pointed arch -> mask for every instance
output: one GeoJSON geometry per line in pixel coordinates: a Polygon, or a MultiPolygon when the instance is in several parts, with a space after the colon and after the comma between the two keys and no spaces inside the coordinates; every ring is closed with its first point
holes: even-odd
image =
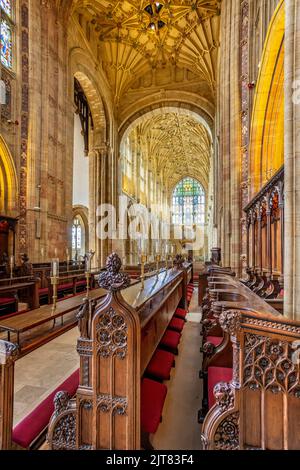
{"type": "Polygon", "coordinates": [[[282,166],[284,159],[284,37],[285,21],[284,0],[281,0],[276,10],[270,23],[261,60],[260,71],[256,88],[251,126],[250,143],[250,163],[251,185],[251,198],[256,194],[268,179],[282,166]]]}
{"type": "Polygon", "coordinates": [[[0,134],[0,213],[9,216],[13,216],[17,208],[18,192],[17,174],[14,162],[12,156],[6,143],[2,136],[0,134]]]}

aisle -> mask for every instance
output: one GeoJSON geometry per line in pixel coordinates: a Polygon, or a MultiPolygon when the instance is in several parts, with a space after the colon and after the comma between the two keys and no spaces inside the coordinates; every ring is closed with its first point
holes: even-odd
{"type": "Polygon", "coordinates": [[[200,426],[197,421],[197,417],[198,411],[201,407],[201,402],[202,398],[201,389],[202,383],[199,379],[198,375],[201,363],[200,347],[200,321],[201,317],[200,308],[197,304],[198,293],[196,288],[192,298],[188,320],[184,328],[179,348],[179,354],[176,358],[176,368],[172,370],[171,380],[165,383],[168,387],[168,392],[163,413],[163,420],[158,429],[153,439],[154,448],[158,450],[193,450],[202,449],[200,434],[200,426]]]}

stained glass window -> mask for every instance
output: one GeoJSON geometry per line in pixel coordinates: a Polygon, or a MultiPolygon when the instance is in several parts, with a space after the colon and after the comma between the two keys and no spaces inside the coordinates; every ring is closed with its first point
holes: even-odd
{"type": "Polygon", "coordinates": [[[73,222],[72,231],[72,250],[80,252],[82,245],[82,229],[81,224],[79,219],[75,218],[73,222]]]}
{"type": "Polygon", "coordinates": [[[1,61],[3,65],[9,68],[13,67],[12,66],[12,33],[11,28],[9,24],[5,19],[1,19],[1,32],[0,36],[1,46],[1,61]]]}
{"type": "Polygon", "coordinates": [[[9,16],[11,16],[12,12],[12,0],[0,0],[0,8],[9,16]]]}
{"type": "Polygon", "coordinates": [[[205,193],[203,188],[199,182],[192,178],[187,177],[178,183],[173,192],[173,224],[178,225],[191,225],[195,224],[202,225],[205,223],[205,193]]]}
{"type": "Polygon", "coordinates": [[[6,67],[11,69],[13,64],[13,28],[14,26],[11,18],[13,5],[11,0],[0,0],[0,12],[1,16],[0,31],[0,36],[1,58],[1,63],[6,67]]]}

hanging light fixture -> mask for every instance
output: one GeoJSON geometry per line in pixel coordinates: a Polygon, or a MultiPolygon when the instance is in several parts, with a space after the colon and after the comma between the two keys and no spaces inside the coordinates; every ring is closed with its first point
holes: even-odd
{"type": "Polygon", "coordinates": [[[164,8],[164,4],[163,3],[151,1],[144,9],[145,12],[149,15],[150,19],[150,21],[147,28],[153,31],[158,31],[163,28],[166,24],[161,17],[161,13],[162,13],[164,8]]]}

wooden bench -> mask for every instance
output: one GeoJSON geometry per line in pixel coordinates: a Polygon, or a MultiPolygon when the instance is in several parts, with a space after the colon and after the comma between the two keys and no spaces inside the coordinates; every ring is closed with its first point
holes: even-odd
{"type": "MultiPolygon", "coordinates": [[[[23,448],[34,448],[39,446],[45,432],[45,424],[53,407],[50,403],[54,396],[54,411],[48,427],[48,441],[51,449],[80,449],[99,448],[130,449],[151,448],[149,441],[149,433],[155,432],[161,419],[166,393],[166,386],[161,383],[162,378],[170,373],[170,369],[174,364],[174,356],[168,352],[161,350],[161,341],[177,309],[183,306],[187,275],[185,270],[175,269],[160,273],[153,284],[153,278],[145,279],[145,286],[142,290],[141,283],[126,281],[130,286],[120,291],[124,274],[107,271],[101,284],[112,289],[105,298],[98,302],[92,297],[96,291],[91,291],[91,297],[83,302],[77,312],[80,334],[77,345],[80,360],[79,383],[75,399],[71,399],[64,383],[61,391],[55,390],[12,431],[13,378],[14,374],[13,366],[20,353],[16,345],[9,342],[0,341],[0,381],[4,387],[0,388],[0,435],[0,449],[12,449],[11,436],[23,448]],[[76,418],[79,412],[82,422],[76,429],[74,434],[70,427],[76,418]],[[56,431],[58,425],[66,439],[58,443],[56,431]],[[93,413],[101,418],[101,426],[93,425],[93,413]],[[97,405],[93,410],[92,397],[97,397],[97,405]],[[30,429],[30,422],[38,421],[33,430],[30,429]],[[65,433],[63,424],[68,422],[69,431],[65,433]],[[145,376],[148,365],[152,378],[145,376]],[[110,427],[111,419],[115,425],[110,427]],[[37,418],[42,412],[42,419],[37,418]],[[78,433],[75,441],[73,437],[78,433]]],[[[75,302],[74,298],[59,302],[58,307],[67,302],[75,302]]],[[[39,310],[50,308],[46,305],[39,310]]]]}
{"type": "MultiPolygon", "coordinates": [[[[61,301],[57,303],[56,311],[52,311],[52,305],[46,305],[34,310],[2,320],[0,318],[0,331],[6,332],[8,342],[12,339],[18,346],[21,354],[25,354],[56,336],[63,331],[68,329],[76,324],[75,314],[67,325],[63,324],[64,316],[72,312],[75,313],[82,303],[87,294],[80,294],[78,295],[61,301]],[[26,341],[23,345],[21,335],[29,332],[48,323],[50,327],[40,336],[35,334],[32,340],[27,336],[26,341]],[[57,318],[61,320],[60,328],[54,329],[57,318]]],[[[90,300],[96,300],[105,296],[105,290],[98,288],[90,292],[90,300]]]]}
{"type": "Polygon", "coordinates": [[[203,329],[202,333],[203,339],[203,344],[201,350],[203,353],[203,362],[200,376],[203,380],[203,393],[202,408],[199,412],[198,421],[202,423],[209,407],[209,396],[211,396],[209,386],[209,367],[222,366],[229,369],[232,365],[232,350],[228,335],[224,334],[219,324],[219,316],[225,310],[233,308],[238,308],[242,310],[256,309],[268,313],[276,315],[278,313],[274,309],[236,279],[224,275],[223,277],[212,276],[208,278],[208,298],[212,297],[206,317],[202,321],[203,329]]]}
{"type": "Polygon", "coordinates": [[[18,311],[18,304],[20,299],[23,302],[28,304],[29,308],[35,309],[39,307],[38,285],[38,279],[34,279],[29,276],[24,277],[7,279],[2,279],[0,282],[0,298],[5,299],[5,302],[1,304],[1,299],[0,302],[0,306],[9,304],[10,308],[8,309],[0,309],[0,315],[2,310],[2,314],[5,315],[9,313],[13,313],[18,311]]]}
{"type": "Polygon", "coordinates": [[[87,307],[82,312],[80,324],[80,336],[77,349],[81,358],[80,382],[75,401],[68,401],[64,408],[54,414],[49,425],[48,438],[51,449],[70,449],[71,441],[67,438],[64,443],[56,440],[56,430],[63,417],[72,416],[79,424],[76,429],[76,449],[115,449],[132,450],[141,448],[141,434],[143,448],[152,448],[149,444],[149,434],[155,432],[160,420],[167,387],[157,381],[151,382],[148,377],[143,377],[158,349],[162,348],[162,340],[178,306],[182,308],[187,287],[187,274],[185,269],[171,269],[159,274],[154,284],[152,278],[146,279],[144,290],[139,283],[122,290],[122,277],[120,272],[107,273],[107,285],[111,290],[105,301],[93,308],[87,307]],[[95,377],[104,377],[98,382],[95,377]],[[93,376],[87,371],[94,370],[93,376]],[[94,407],[96,396],[98,405],[94,407]],[[83,413],[83,403],[86,409],[83,413]]]}
{"type": "Polygon", "coordinates": [[[15,447],[29,450],[38,449],[45,440],[47,430],[50,419],[54,411],[54,400],[58,392],[62,391],[69,394],[70,398],[74,396],[77,390],[79,383],[79,368],[66,379],[23,419],[14,427],[12,434],[13,449],[15,447]]]}

